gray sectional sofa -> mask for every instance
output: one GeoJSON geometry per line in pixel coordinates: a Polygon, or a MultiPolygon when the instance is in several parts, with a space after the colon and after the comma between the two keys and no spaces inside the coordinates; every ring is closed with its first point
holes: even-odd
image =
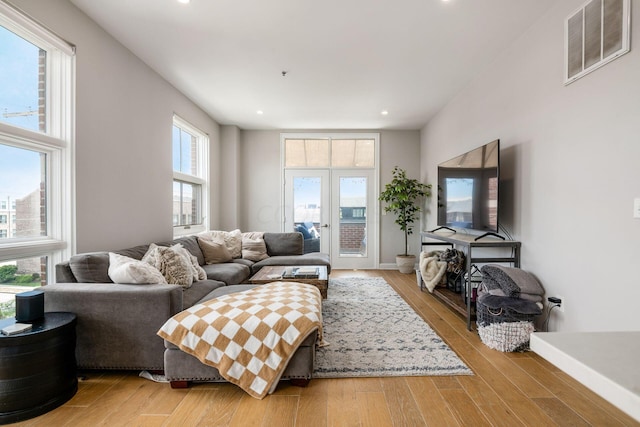
{"type": "MultiPolygon", "coordinates": [[[[224,263],[207,265],[195,236],[179,238],[169,242],[161,242],[156,245],[169,246],[180,243],[196,258],[207,274],[207,279],[194,282],[189,288],[168,284],[117,284],[112,282],[108,274],[109,262],[108,252],[85,253],[74,256],[68,261],[56,265],[56,283],[45,287],[45,311],[66,311],[76,313],[78,319],[76,355],[78,367],[88,369],[165,370],[165,346],[162,339],[155,334],[170,317],[195,304],[243,288],[234,286],[244,283],[264,265],[325,265],[330,273],[329,255],[322,253],[304,253],[303,238],[301,232],[286,233],[264,233],[264,239],[269,257],[257,262],[240,258],[224,263]]],[[[196,370],[200,378],[210,378],[215,381],[215,369],[200,364],[196,359],[174,348],[177,352],[170,357],[178,362],[172,363],[174,373],[181,364],[189,364],[191,370],[178,369],[182,376],[181,380],[197,379],[196,370]]],[[[306,341],[290,363],[289,368],[298,366],[301,370],[293,372],[288,368],[282,379],[310,377],[313,361],[315,338],[306,341]]],[[[113,252],[140,260],[145,254],[149,246],[147,244],[113,252]]]]}

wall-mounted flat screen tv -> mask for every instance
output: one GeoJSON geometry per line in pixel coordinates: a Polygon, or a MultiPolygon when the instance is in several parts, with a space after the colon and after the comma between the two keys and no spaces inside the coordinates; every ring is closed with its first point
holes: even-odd
{"type": "Polygon", "coordinates": [[[486,233],[498,233],[499,163],[500,144],[498,139],[438,165],[438,189],[439,193],[438,212],[438,227],[454,227],[482,231],[486,233]]]}

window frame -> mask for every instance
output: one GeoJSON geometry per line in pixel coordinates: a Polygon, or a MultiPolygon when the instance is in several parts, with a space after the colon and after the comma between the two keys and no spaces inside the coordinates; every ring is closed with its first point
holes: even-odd
{"type": "Polygon", "coordinates": [[[75,47],[59,37],[14,7],[4,2],[0,2],[0,25],[46,52],[46,70],[45,79],[46,99],[45,132],[33,131],[0,121],[0,144],[31,150],[46,154],[46,217],[47,229],[46,236],[19,238],[9,236],[0,243],[0,261],[13,261],[25,258],[47,257],[47,282],[52,283],[55,279],[54,272],[56,264],[70,257],[75,251],[75,205],[74,184],[75,110],[75,47]]]}
{"type": "MultiPolygon", "coordinates": [[[[200,204],[199,208],[201,219],[201,224],[173,225],[173,238],[197,233],[208,230],[209,194],[209,148],[210,140],[208,134],[193,125],[174,113],[173,119],[172,128],[175,126],[195,137],[196,142],[197,164],[198,175],[193,175],[173,170],[172,187],[172,207],[173,205],[173,184],[177,182],[189,184],[200,187],[200,204]]],[[[171,142],[173,150],[173,136],[171,142]]],[[[174,213],[172,208],[172,218],[174,213]]]]}

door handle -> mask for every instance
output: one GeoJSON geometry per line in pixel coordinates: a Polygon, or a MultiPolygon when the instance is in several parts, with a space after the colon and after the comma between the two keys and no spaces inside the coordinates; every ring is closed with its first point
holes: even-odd
{"type": "Polygon", "coordinates": [[[325,228],[329,228],[330,227],[329,224],[324,224],[320,227],[325,228]]]}

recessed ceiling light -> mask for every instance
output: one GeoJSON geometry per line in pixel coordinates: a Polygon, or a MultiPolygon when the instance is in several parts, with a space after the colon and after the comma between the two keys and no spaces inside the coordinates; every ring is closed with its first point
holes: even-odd
{"type": "Polygon", "coordinates": [[[384,110],[380,112],[382,113],[380,114],[384,115],[388,115],[390,113],[386,110],[384,110]]]}
{"type": "Polygon", "coordinates": [[[261,110],[257,110],[256,112],[258,115],[262,115],[265,113],[261,110]]]}
{"type": "Polygon", "coordinates": [[[190,3],[190,0],[177,0],[179,3],[186,4],[190,3]]]}

